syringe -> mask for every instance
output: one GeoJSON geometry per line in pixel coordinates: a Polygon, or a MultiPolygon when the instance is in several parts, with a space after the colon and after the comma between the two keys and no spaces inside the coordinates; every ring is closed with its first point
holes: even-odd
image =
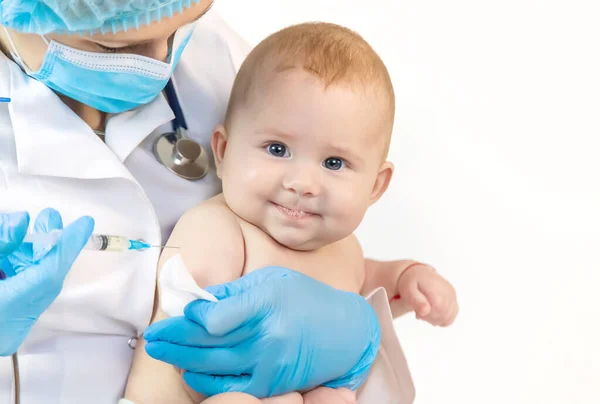
{"type": "MultiPolygon", "coordinates": [[[[130,250],[135,251],[141,251],[152,247],[161,248],[178,248],[169,246],[157,246],[151,245],[141,240],[131,240],[123,236],[108,235],[100,234],[92,234],[83,249],[98,251],[103,251],[122,252],[130,250]]],[[[49,251],[57,242],[62,232],[61,230],[54,230],[48,233],[35,233],[26,235],[23,241],[25,243],[31,243],[40,246],[44,246],[49,251]]]]}

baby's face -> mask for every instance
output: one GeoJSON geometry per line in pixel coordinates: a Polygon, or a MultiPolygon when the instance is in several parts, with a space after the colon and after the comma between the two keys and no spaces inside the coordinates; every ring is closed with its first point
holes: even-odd
{"type": "Polygon", "coordinates": [[[222,130],[215,133],[213,144],[219,175],[223,181],[223,191],[227,204],[239,217],[260,228],[282,245],[297,250],[313,250],[349,236],[360,223],[367,209],[386,190],[392,171],[391,164],[383,161],[386,137],[383,132],[382,117],[383,100],[357,93],[347,87],[332,85],[327,90],[317,78],[302,70],[295,69],[274,75],[265,88],[246,101],[242,111],[237,111],[227,134],[222,130]]]}

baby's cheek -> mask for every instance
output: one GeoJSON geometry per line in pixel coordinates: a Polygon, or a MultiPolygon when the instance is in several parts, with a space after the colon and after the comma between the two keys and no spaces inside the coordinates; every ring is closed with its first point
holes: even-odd
{"type": "Polygon", "coordinates": [[[353,198],[349,196],[349,197],[337,201],[333,212],[332,212],[340,229],[344,229],[344,233],[350,234],[352,232],[356,229],[363,219],[366,212],[367,206],[359,197],[353,198]]]}

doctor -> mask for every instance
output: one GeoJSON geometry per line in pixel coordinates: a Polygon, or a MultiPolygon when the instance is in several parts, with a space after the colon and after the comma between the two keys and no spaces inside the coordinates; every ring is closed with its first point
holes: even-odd
{"type": "MultiPolygon", "coordinates": [[[[188,128],[187,136],[208,150],[213,126],[222,121],[234,75],[249,48],[214,12],[209,12],[211,0],[138,0],[134,1],[50,0],[0,0],[0,96],[11,100],[0,104],[0,354],[0,404],[13,402],[16,393],[11,356],[18,350],[21,400],[25,403],[112,403],[122,396],[137,339],[144,331],[152,316],[159,249],[120,253],[81,251],[91,232],[121,235],[159,245],[167,239],[177,219],[189,208],[219,192],[220,186],[213,169],[199,181],[182,178],[157,160],[152,147],[161,134],[171,131],[175,113],[161,92],[171,76],[188,128]],[[42,261],[36,261],[22,240],[32,218],[36,233],[65,228],[58,244],[42,261]]],[[[307,380],[353,385],[363,380],[379,344],[379,327],[371,307],[360,297],[329,289],[314,297],[312,281],[289,284],[284,270],[267,270],[249,283],[243,279],[229,288],[247,294],[235,311],[237,317],[261,324],[248,338],[266,343],[250,345],[245,354],[283,368],[283,374],[302,374],[304,378],[263,381],[269,385],[247,385],[247,391],[290,391],[300,389],[307,380]],[[319,336],[333,333],[343,325],[354,331],[335,346],[321,346],[319,336]],[[269,282],[280,282],[286,293],[270,294],[269,282]],[[283,304],[283,298],[304,302],[299,305],[283,304]],[[350,367],[346,363],[348,358],[358,358],[350,367]],[[302,339],[292,333],[302,329],[302,339]]],[[[182,317],[154,328],[169,340],[182,340],[202,353],[208,341],[219,341],[205,332],[201,320],[182,317]]],[[[179,364],[178,352],[166,345],[161,360],[179,364]]],[[[216,324],[230,312],[205,313],[204,320],[216,324]]],[[[227,391],[231,386],[225,378],[214,378],[214,391],[227,391]]],[[[226,346],[213,356],[219,368],[228,362],[226,346]]],[[[368,263],[392,270],[406,266],[407,262],[368,263]]]]}

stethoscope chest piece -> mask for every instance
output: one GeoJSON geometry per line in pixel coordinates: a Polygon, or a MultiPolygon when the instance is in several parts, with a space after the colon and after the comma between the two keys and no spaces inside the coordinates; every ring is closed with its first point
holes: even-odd
{"type": "Polygon", "coordinates": [[[183,178],[190,180],[198,180],[204,177],[209,171],[209,157],[207,152],[196,142],[177,132],[169,132],[158,137],[154,144],[154,153],[157,159],[171,171],[183,178]]]}
{"type": "Polygon", "coordinates": [[[173,81],[169,80],[164,90],[168,102],[174,114],[174,120],[171,122],[173,131],[164,133],[157,138],[154,144],[154,153],[157,160],[165,166],[172,172],[179,176],[188,180],[198,180],[204,177],[208,173],[210,164],[210,159],[207,151],[203,149],[199,143],[186,136],[187,126],[177,95],[173,81]]]}

